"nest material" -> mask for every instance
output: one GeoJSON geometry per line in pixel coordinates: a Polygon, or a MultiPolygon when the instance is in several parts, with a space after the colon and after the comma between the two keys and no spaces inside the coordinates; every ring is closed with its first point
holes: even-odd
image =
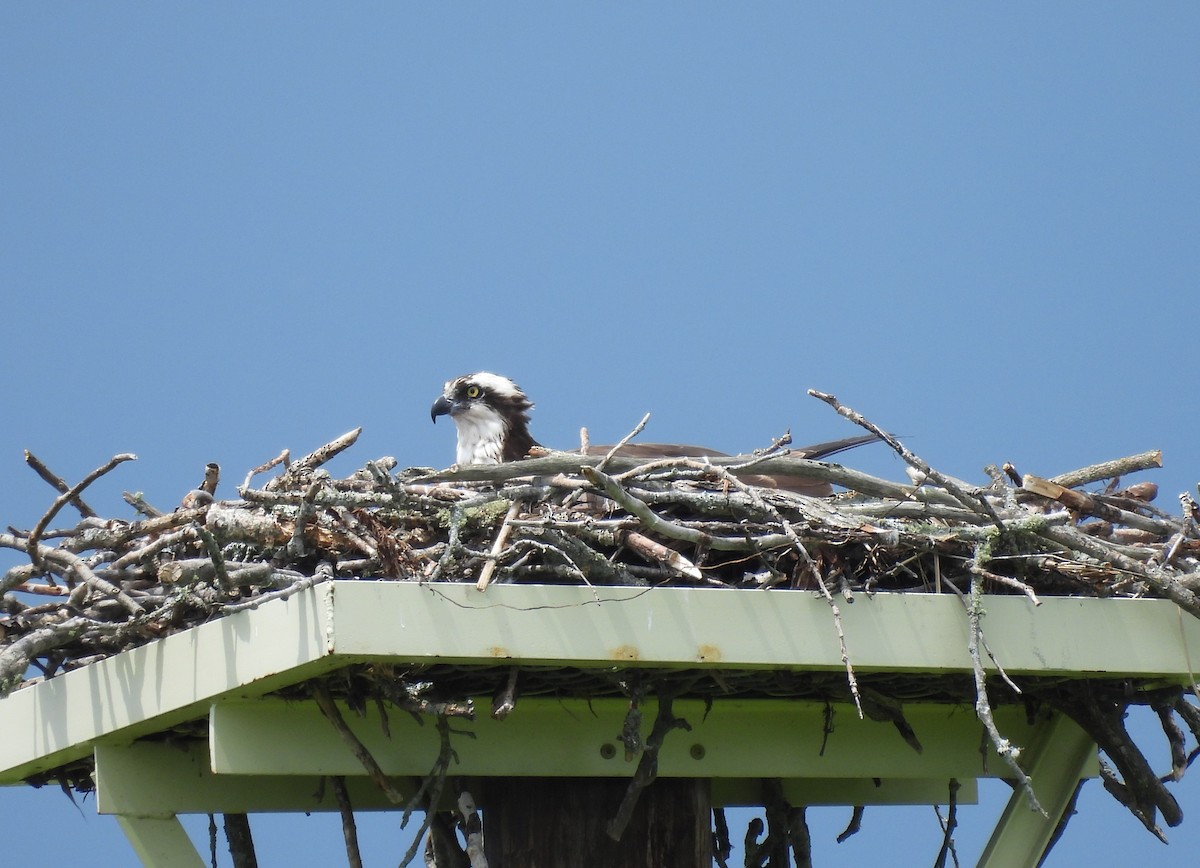
{"type": "MultiPolygon", "coordinates": [[[[989,467],[992,483],[982,489],[942,476],[878,431],[915,469],[917,484],[898,484],[834,465],[796,459],[778,448],[750,458],[646,461],[556,453],[506,465],[395,472],[395,459],[375,460],[345,479],[333,479],[321,466],[355,442],[355,430],[293,463],[284,455],[249,473],[234,500],[215,500],[216,468],[210,464],[204,484],[172,512],[159,512],[137,495],[125,495],[144,517],[136,521],[100,518],[80,497],[87,485],[132,456],[117,456],[72,489],[29,454],[26,460],[61,493],[33,531],[0,534],[0,545],[25,551],[31,560],[0,577],[0,694],[218,617],[295,593],[332,577],[364,580],[510,582],[811,588],[825,595],[840,633],[837,598],[877,590],[957,593],[972,612],[973,644],[981,639],[978,594],[1165,597],[1199,617],[1200,544],[1195,503],[1185,498],[1182,516],[1154,508],[1155,486],[1146,482],[1118,489],[1118,477],[1161,463],[1153,452],[1043,480],[989,467]],[[846,493],[820,500],[745,484],[738,474],[785,472],[842,485],[846,493]],[[50,522],[69,505],[83,517],[73,528],[53,529],[50,522]],[[282,465],[282,470],[256,489],[254,477],[282,465]],[[1108,482],[1100,492],[1086,493],[1080,486],[1108,482]]],[[[1176,779],[1189,762],[1177,716],[1195,736],[1200,730],[1200,715],[1178,687],[1025,679],[1022,700],[1044,702],[1071,715],[1093,736],[1118,769],[1102,768],[1106,786],[1156,834],[1158,812],[1173,826],[1183,814],[1124,730],[1123,713],[1133,703],[1150,704],[1164,721],[1176,779]]],[[[850,697],[861,707],[895,706],[917,697],[976,701],[987,726],[990,702],[1018,700],[1017,685],[986,681],[975,643],[976,678],[931,681],[858,678],[849,666],[838,693],[824,676],[775,678],[726,676],[721,692],[741,683],[751,695],[850,697]]],[[[313,689],[342,685],[348,698],[368,694],[438,717],[471,711],[458,700],[490,687],[512,707],[509,671],[447,667],[348,672],[313,689]]],[[[529,684],[586,695],[645,690],[654,673],[630,680],[553,670],[529,673],[529,684]]],[[[688,679],[694,695],[704,695],[701,678],[688,679]]],[[[1008,758],[1018,780],[1025,780],[1014,754],[1008,758]]],[[[994,745],[1005,743],[991,726],[994,745]]]]}

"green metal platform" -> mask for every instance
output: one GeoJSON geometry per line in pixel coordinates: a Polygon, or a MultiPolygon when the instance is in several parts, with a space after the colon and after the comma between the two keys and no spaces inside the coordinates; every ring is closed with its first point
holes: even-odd
{"type": "MultiPolygon", "coordinates": [[[[346,775],[356,810],[390,807],[313,703],[269,696],[279,689],[354,663],[557,666],[596,669],[643,667],[722,671],[845,671],[828,604],[810,592],[499,585],[482,594],[470,585],[337,581],[200,626],[23,689],[0,701],[0,783],[10,784],[94,754],[99,812],[116,815],[146,865],[201,866],[203,862],[175,817],[184,813],[337,810],[331,796],[319,802],[316,781],[322,775],[346,775]],[[182,747],[146,738],[190,721],[207,721],[208,738],[182,747]]],[[[783,778],[786,797],[794,804],[927,804],[944,802],[949,778],[960,780],[959,802],[974,801],[979,777],[1003,777],[1008,768],[997,756],[980,757],[981,729],[969,704],[906,702],[903,713],[925,749],[917,754],[887,721],[859,720],[851,705],[836,705],[833,733],[824,733],[825,703],[799,699],[752,699],[678,700],[673,711],[691,722],[693,731],[673,733],[664,743],[659,774],[712,779],[714,804],[754,804],[762,777],[783,778]]],[[[1009,674],[1188,681],[1189,660],[1200,660],[1200,624],[1163,600],[1048,598],[1037,608],[1022,596],[988,596],[984,626],[989,646],[1009,674]]],[[[478,699],[479,720],[454,722],[478,736],[456,740],[456,776],[627,776],[636,768],[616,742],[628,701],[522,697],[506,721],[489,718],[487,697],[478,699]]],[[[880,594],[840,605],[850,659],[857,674],[894,673],[927,676],[970,673],[967,620],[960,600],[949,595],[880,594]]],[[[1022,709],[996,708],[1000,731],[1023,748],[1022,762],[1049,817],[1031,811],[1019,792],[1011,799],[980,862],[988,866],[1034,866],[1079,779],[1097,774],[1096,748],[1074,723],[1058,715],[1027,721],[1022,709]]],[[[429,771],[438,750],[437,733],[400,712],[389,715],[390,738],[375,711],[346,719],[383,768],[400,783],[429,771]]],[[[653,720],[653,700],[646,700],[645,727],[653,720]]]]}

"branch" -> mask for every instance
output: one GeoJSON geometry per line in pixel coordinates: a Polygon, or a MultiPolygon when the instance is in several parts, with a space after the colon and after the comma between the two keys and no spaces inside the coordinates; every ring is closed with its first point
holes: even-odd
{"type": "Polygon", "coordinates": [[[629,822],[643,789],[653,783],[657,776],[659,751],[667,734],[674,729],[692,730],[686,719],[674,717],[672,709],[673,694],[663,690],[658,699],[658,712],[651,733],[644,743],[641,758],[616,814],[606,827],[606,833],[613,841],[620,841],[629,822]]]}
{"type": "Polygon", "coordinates": [[[124,453],[117,455],[85,477],[82,481],[61,494],[42,517],[28,537],[28,553],[35,568],[40,566],[38,542],[49,523],[66,504],[71,502],[94,481],[104,475],[123,462],[137,459],[133,454],[124,453]]]}
{"type": "Polygon", "coordinates": [[[1023,477],[1023,489],[1030,493],[1057,501],[1077,513],[1095,516],[1103,519],[1165,536],[1176,532],[1177,526],[1172,523],[1148,517],[1110,505],[1084,492],[1080,492],[1045,479],[1027,474],[1023,477]]]}
{"type": "MultiPolygon", "coordinates": [[[[24,455],[26,463],[45,481],[61,493],[66,494],[71,490],[65,481],[52,472],[45,464],[28,450],[24,450],[24,455]]],[[[79,497],[75,496],[71,498],[70,502],[79,512],[83,518],[96,517],[97,513],[79,497]]]]}
{"type": "Polygon", "coordinates": [[[865,807],[861,805],[853,806],[851,818],[846,827],[836,838],[836,842],[840,844],[861,830],[861,824],[865,811],[865,807]]]}
{"type": "Polygon", "coordinates": [[[280,464],[284,464],[286,469],[290,464],[290,451],[284,448],[279,455],[265,463],[256,467],[249,471],[240,490],[249,488],[250,482],[254,476],[267,471],[280,464]]]}
{"type": "Polygon", "coordinates": [[[955,864],[957,865],[957,859],[954,846],[953,834],[957,826],[957,795],[961,785],[957,779],[951,778],[949,784],[947,819],[942,823],[940,814],[934,806],[943,829],[943,841],[938,855],[935,861],[935,868],[945,868],[947,857],[953,855],[955,864]]]}
{"type": "Polygon", "coordinates": [[[1146,566],[1113,550],[1102,543],[1072,528],[1064,527],[1046,527],[1040,531],[1041,535],[1067,548],[1090,556],[1126,572],[1143,581],[1160,595],[1170,599],[1194,616],[1200,617],[1200,599],[1190,590],[1158,569],[1146,566]]]}
{"type": "Polygon", "coordinates": [[[14,687],[19,684],[33,659],[52,650],[74,642],[85,633],[93,630],[102,633],[116,633],[120,625],[96,622],[90,619],[78,616],[69,618],[58,623],[42,626],[23,635],[0,649],[0,699],[9,695],[14,687]]]}
{"type": "Polygon", "coordinates": [[[245,813],[227,813],[223,815],[225,833],[234,868],[257,868],[257,860],[248,817],[245,813]]]}
{"type": "Polygon", "coordinates": [[[1001,735],[993,719],[990,702],[987,695],[986,674],[979,652],[979,647],[982,635],[982,576],[973,572],[971,580],[970,603],[968,610],[969,633],[968,638],[968,651],[972,660],[975,683],[977,716],[985,728],[995,750],[1013,771],[1019,786],[1023,791],[1030,808],[1048,818],[1047,812],[1041,806],[1034,793],[1031,780],[1018,763],[1021,750],[1001,735]]]}
{"type": "Polygon", "coordinates": [[[369,776],[392,803],[399,805],[406,803],[404,795],[393,785],[367,748],[349,728],[325,685],[320,682],[312,682],[312,695],[322,713],[331,724],[343,742],[356,756],[369,776]]]}
{"type": "MultiPolygon", "coordinates": [[[[12,548],[29,553],[36,549],[37,559],[62,567],[72,572],[83,584],[82,588],[89,588],[107,596],[117,599],[125,609],[135,616],[143,614],[144,610],[142,606],[130,598],[124,591],[96,575],[88,565],[75,554],[64,549],[33,545],[29,539],[21,539],[9,534],[0,534],[0,547],[12,548]]],[[[8,579],[0,586],[0,591],[9,590],[8,579]]]]}
{"type": "Polygon", "coordinates": [[[810,389],[808,394],[821,400],[833,407],[839,414],[870,431],[886,443],[908,464],[929,479],[937,483],[965,507],[987,516],[997,527],[1002,524],[994,509],[983,493],[968,493],[952,480],[934,469],[904,446],[892,435],[884,431],[857,412],[840,404],[835,396],[810,389]]]}
{"type": "Polygon", "coordinates": [[[275,491],[290,488],[312,472],[355,443],[363,429],[359,427],[322,446],[300,459],[291,463],[285,472],[266,483],[266,490],[275,491]]]}
{"type": "Polygon", "coordinates": [[[516,519],[522,507],[522,503],[518,500],[514,500],[510,504],[506,514],[502,520],[491,548],[490,555],[481,568],[476,584],[477,591],[486,591],[498,564],[497,558],[506,545],[513,530],[511,523],[516,519]]]}
{"type": "Polygon", "coordinates": [[[1117,477],[1144,470],[1162,467],[1162,450],[1153,450],[1134,455],[1097,464],[1052,477],[1050,481],[1068,488],[1073,488],[1093,482],[1117,477]]]}
{"type": "Polygon", "coordinates": [[[741,551],[761,551],[791,544],[791,539],[784,534],[764,535],[756,538],[712,536],[704,532],[668,521],[657,514],[645,503],[628,492],[612,477],[588,465],[579,469],[584,477],[625,510],[638,518],[645,526],[648,531],[670,538],[718,550],[741,551]]]}
{"type": "Polygon", "coordinates": [[[362,868],[363,864],[359,846],[356,825],[352,806],[346,786],[345,778],[339,775],[330,777],[332,787],[339,809],[348,863],[348,868],[362,868]]]}

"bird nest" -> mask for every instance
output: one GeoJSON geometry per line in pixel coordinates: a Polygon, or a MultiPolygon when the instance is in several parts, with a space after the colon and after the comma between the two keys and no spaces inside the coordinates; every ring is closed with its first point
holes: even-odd
{"type": "MultiPolygon", "coordinates": [[[[133,456],[119,455],[72,487],[27,453],[27,462],[60,493],[34,529],[0,534],[0,544],[29,555],[0,578],[0,695],[225,615],[281,599],[332,578],[377,581],[570,584],[809,589],[824,596],[836,621],[839,601],[878,591],[957,594],[969,611],[981,593],[1165,598],[1199,617],[1200,543],[1195,502],[1185,497],[1181,515],[1153,507],[1156,486],[1144,482],[1120,488],[1119,478],[1161,464],[1158,452],[1145,453],[1046,479],[1017,475],[1013,467],[988,468],[991,484],[981,488],[940,474],[850,410],[836,407],[892,444],[913,470],[903,484],[788,454],[784,443],[751,457],[655,460],[551,453],[500,465],[398,470],[394,458],[375,459],[345,478],[333,478],[323,465],[356,442],[356,430],[293,462],[286,453],[247,474],[233,499],[215,498],[217,469],[210,464],[205,483],[172,512],[156,509],[138,494],[124,497],[141,514],[137,520],[101,517],[82,498],[87,485],[133,456]],[[813,498],[746,483],[779,473],[832,483],[845,490],[832,498],[813,498]],[[57,516],[69,507],[82,517],[74,526],[54,527],[57,516]]],[[[976,654],[977,676],[912,677],[818,673],[721,673],[721,682],[689,672],[590,672],[556,667],[522,668],[522,695],[729,695],[846,699],[901,724],[903,701],[975,701],[1000,753],[1005,742],[990,722],[991,703],[1045,703],[1070,715],[1097,741],[1115,767],[1101,766],[1107,788],[1158,835],[1157,816],[1174,826],[1183,813],[1124,728],[1123,715],[1131,704],[1150,705],[1162,718],[1174,765],[1165,779],[1178,779],[1190,761],[1183,729],[1200,738],[1200,710],[1174,685],[1023,679],[1020,691],[1003,677],[985,680],[976,654]]],[[[402,668],[355,666],[333,678],[289,688],[289,695],[339,695],[354,704],[377,698],[440,717],[474,713],[466,697],[495,693],[498,714],[514,701],[511,667],[430,666],[402,668]]],[[[79,786],[89,786],[86,769],[69,777],[79,786]]],[[[1013,756],[1014,777],[1025,780],[1013,756]]]]}

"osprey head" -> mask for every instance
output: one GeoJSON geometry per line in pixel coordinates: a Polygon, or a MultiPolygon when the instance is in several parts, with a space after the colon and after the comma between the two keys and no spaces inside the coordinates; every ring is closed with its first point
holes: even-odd
{"type": "Polygon", "coordinates": [[[509,378],[486,372],[479,372],[447,381],[441,396],[432,404],[431,417],[435,423],[439,415],[450,415],[457,428],[456,464],[494,464],[523,458],[535,443],[528,431],[529,411],[533,405],[517,385],[509,378]]]}

